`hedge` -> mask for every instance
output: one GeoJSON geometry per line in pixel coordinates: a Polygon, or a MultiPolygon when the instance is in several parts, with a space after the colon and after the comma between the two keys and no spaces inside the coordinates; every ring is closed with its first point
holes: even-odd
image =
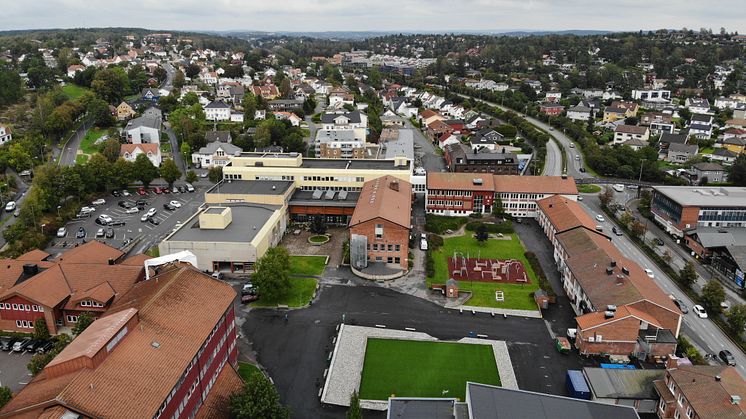
{"type": "Polygon", "coordinates": [[[500,233],[505,234],[509,234],[514,232],[512,225],[512,223],[507,221],[499,223],[490,223],[475,221],[473,221],[466,224],[465,229],[469,231],[478,231],[479,227],[482,225],[486,226],[487,232],[495,234],[500,233]]]}
{"type": "Polygon", "coordinates": [[[469,220],[467,217],[454,217],[442,216],[431,214],[426,214],[426,222],[425,227],[426,231],[437,234],[443,234],[447,230],[456,231],[469,220]]]}

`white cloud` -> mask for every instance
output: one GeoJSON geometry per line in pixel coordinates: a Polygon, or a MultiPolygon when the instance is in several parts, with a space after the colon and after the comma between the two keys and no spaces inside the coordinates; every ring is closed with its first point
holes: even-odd
{"type": "Polygon", "coordinates": [[[0,0],[3,12],[3,29],[61,28],[119,26],[177,30],[228,30],[307,31],[354,30],[411,31],[507,30],[516,29],[551,30],[580,29],[628,30],[689,27],[696,29],[707,27],[717,31],[721,27],[746,33],[746,22],[742,17],[743,0],[719,0],[717,6],[698,0],[657,1],[645,0],[618,0],[612,3],[595,0],[396,0],[288,0],[271,2],[263,0],[130,0],[123,2],[92,0],[0,0]]]}

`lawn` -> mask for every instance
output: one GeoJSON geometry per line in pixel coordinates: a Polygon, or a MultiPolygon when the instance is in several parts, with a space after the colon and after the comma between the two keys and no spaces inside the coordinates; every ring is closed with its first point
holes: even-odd
{"type": "Polygon", "coordinates": [[[591,184],[580,184],[578,185],[577,186],[578,192],[583,193],[597,193],[601,191],[601,187],[599,185],[591,184]]]}
{"type": "Polygon", "coordinates": [[[312,298],[315,290],[317,282],[315,278],[297,278],[291,277],[290,280],[291,284],[291,288],[287,295],[278,299],[258,298],[260,299],[249,304],[254,307],[275,307],[279,305],[286,305],[289,307],[298,307],[305,306],[312,298]]]}
{"type": "Polygon", "coordinates": [[[699,154],[710,154],[714,153],[715,149],[714,147],[706,147],[708,148],[703,148],[699,150],[699,154]]]}
{"type": "Polygon", "coordinates": [[[248,381],[249,377],[256,372],[261,372],[257,366],[253,364],[246,362],[238,362],[238,374],[240,375],[244,382],[248,381]]]}
{"type": "Polygon", "coordinates": [[[529,310],[538,310],[537,306],[530,294],[539,288],[537,278],[530,264],[524,255],[525,250],[516,234],[505,235],[512,240],[489,239],[484,245],[479,245],[475,239],[470,234],[464,236],[445,238],[443,247],[432,253],[434,261],[434,278],[428,278],[428,283],[443,284],[449,278],[447,259],[457,251],[468,257],[475,257],[497,259],[516,259],[522,262],[531,281],[531,284],[502,284],[497,282],[459,281],[461,291],[472,291],[472,296],[465,304],[471,306],[529,310]],[[503,290],[506,301],[499,302],[495,300],[495,290],[503,290]]]}
{"type": "Polygon", "coordinates": [[[70,100],[74,100],[78,98],[88,91],[88,89],[77,85],[72,83],[69,83],[62,87],[63,92],[70,100]]]}
{"type": "Polygon", "coordinates": [[[318,276],[322,274],[326,263],[326,256],[290,256],[290,274],[295,275],[318,276]]]}
{"type": "Polygon", "coordinates": [[[464,344],[445,342],[414,341],[368,338],[360,388],[360,399],[386,400],[393,395],[400,397],[456,397],[463,401],[465,397],[466,381],[495,385],[501,385],[492,347],[488,345],[464,344]]]}
{"type": "Polygon", "coordinates": [[[76,165],[80,165],[85,164],[88,160],[89,156],[85,154],[77,154],[76,157],[75,161],[76,165]]]}
{"type": "Polygon", "coordinates": [[[91,155],[98,152],[98,147],[94,142],[107,133],[107,130],[95,127],[93,127],[86,133],[85,137],[81,140],[80,148],[83,152],[83,153],[91,155]]]}

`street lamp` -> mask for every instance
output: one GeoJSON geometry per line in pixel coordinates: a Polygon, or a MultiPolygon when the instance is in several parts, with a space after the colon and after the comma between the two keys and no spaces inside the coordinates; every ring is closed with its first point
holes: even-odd
{"type": "Polygon", "coordinates": [[[61,206],[62,205],[58,205],[57,207],[58,217],[61,218],[60,212],[61,206]]]}
{"type": "Polygon", "coordinates": [[[42,224],[41,225],[41,233],[44,234],[44,228],[46,225],[46,223],[42,224]]]}

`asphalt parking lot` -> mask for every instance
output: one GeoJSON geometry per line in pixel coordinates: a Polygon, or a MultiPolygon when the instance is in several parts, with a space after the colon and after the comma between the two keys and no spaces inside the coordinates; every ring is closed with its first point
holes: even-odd
{"type": "Polygon", "coordinates": [[[15,393],[21,390],[32,378],[27,368],[28,363],[32,357],[32,353],[0,352],[0,386],[7,386],[15,393]]]}
{"type": "MultiPolygon", "coordinates": [[[[140,253],[157,244],[168,234],[173,230],[176,224],[186,221],[204,201],[204,192],[209,186],[205,184],[194,184],[195,192],[189,193],[154,194],[154,187],[148,188],[148,194],[144,196],[136,194],[137,189],[130,189],[130,196],[116,197],[110,194],[102,196],[106,204],[94,206],[89,202],[81,205],[96,207],[90,217],[71,221],[66,224],[66,233],[64,237],[55,237],[46,250],[50,254],[60,253],[75,246],[91,240],[97,240],[114,247],[121,247],[126,241],[141,237],[140,241],[134,247],[133,254],[140,253]],[[114,238],[97,237],[97,231],[103,227],[104,233],[109,226],[98,225],[95,220],[102,214],[106,214],[114,220],[124,221],[126,225],[110,227],[114,230],[114,238]],[[122,200],[134,206],[140,198],[148,202],[142,211],[130,214],[126,213],[126,209],[117,204],[122,200]],[[160,223],[157,225],[141,220],[142,215],[153,207],[157,211],[154,217],[160,223]],[[182,206],[173,211],[166,210],[163,205],[171,201],[178,201],[182,206]],[[81,226],[84,230],[85,236],[81,238],[75,237],[81,226]]],[[[184,182],[177,182],[176,185],[184,185],[184,182]]]]}
{"type": "MultiPolygon", "coordinates": [[[[237,315],[247,318],[242,327],[243,335],[251,342],[258,361],[267,371],[277,386],[284,403],[288,404],[296,417],[343,418],[345,409],[321,404],[318,397],[319,388],[324,384],[324,371],[328,366],[328,355],[335,345],[331,342],[344,313],[347,323],[374,327],[379,324],[394,329],[414,328],[443,340],[456,340],[468,336],[470,332],[488,335],[489,339],[506,340],[520,389],[560,395],[566,395],[564,383],[566,370],[592,365],[592,361],[582,359],[576,352],[563,356],[555,350],[549,330],[557,328],[552,319],[532,319],[516,317],[494,317],[481,313],[474,315],[444,308],[425,300],[372,285],[366,286],[323,285],[317,301],[310,308],[288,311],[288,321],[284,320],[285,311],[254,309],[247,314],[245,306],[237,311],[237,315]]],[[[562,317],[569,308],[556,305],[550,311],[555,311],[562,317]]],[[[380,417],[370,411],[365,416],[380,417]]]]}

